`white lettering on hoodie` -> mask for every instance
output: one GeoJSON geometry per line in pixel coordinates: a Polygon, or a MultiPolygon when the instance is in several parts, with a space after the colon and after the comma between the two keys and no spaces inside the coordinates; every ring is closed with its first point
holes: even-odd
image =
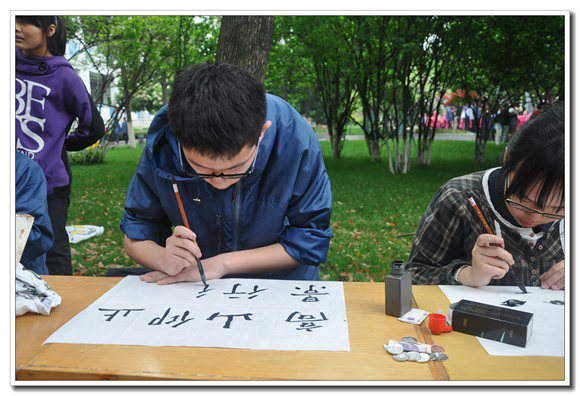
{"type": "Polygon", "coordinates": [[[16,77],[16,99],[17,103],[16,118],[20,123],[22,132],[35,141],[39,145],[36,149],[23,146],[19,138],[17,141],[17,151],[22,149],[31,153],[36,153],[42,150],[44,146],[44,141],[41,136],[32,131],[28,126],[29,121],[40,125],[40,129],[44,132],[44,125],[47,119],[33,116],[32,113],[41,114],[44,109],[45,98],[50,94],[51,89],[48,87],[29,80],[21,80],[16,77]],[[37,87],[42,89],[47,93],[45,94],[34,88],[37,87]],[[40,109],[36,111],[32,111],[39,107],[34,105],[39,103],[40,109]],[[26,92],[26,103],[23,98],[26,92]],[[34,98],[34,94],[37,94],[38,99],[34,98]]]}

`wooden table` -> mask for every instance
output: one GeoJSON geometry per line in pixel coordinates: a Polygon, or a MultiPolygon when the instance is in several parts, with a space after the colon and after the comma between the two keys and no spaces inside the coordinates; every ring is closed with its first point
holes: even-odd
{"type": "MultiPolygon", "coordinates": [[[[299,381],[397,381],[476,380],[564,380],[564,359],[540,357],[489,357],[475,337],[455,332],[432,337],[424,322],[421,326],[406,324],[384,314],[384,283],[344,283],[345,299],[351,351],[347,352],[251,350],[221,348],[165,347],[73,344],[41,344],[54,332],[119,282],[119,278],[43,276],[49,286],[63,298],[62,304],[52,310],[49,316],[28,313],[15,319],[15,380],[148,380],[299,381]],[[404,336],[415,336],[419,341],[444,346],[450,359],[444,363],[432,361],[427,363],[397,362],[382,347],[391,339],[398,340],[404,336]]],[[[413,291],[419,307],[432,312],[441,307],[445,311],[449,302],[437,286],[414,286],[413,291]]]]}
{"type": "MultiPolygon", "coordinates": [[[[451,380],[476,381],[565,381],[565,357],[519,356],[489,356],[476,337],[458,332],[453,332],[432,336],[434,343],[445,348],[450,359],[443,364],[451,380]]],[[[413,286],[413,294],[420,308],[429,312],[435,312],[440,307],[445,315],[450,302],[438,286],[413,286]]]]}

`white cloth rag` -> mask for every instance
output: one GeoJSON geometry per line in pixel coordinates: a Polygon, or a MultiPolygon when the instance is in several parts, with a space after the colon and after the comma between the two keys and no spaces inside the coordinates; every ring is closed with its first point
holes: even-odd
{"type": "Polygon", "coordinates": [[[69,243],[77,243],[83,240],[96,236],[103,234],[105,228],[101,226],[87,225],[75,225],[71,226],[66,226],[66,230],[69,236],[69,243]]]}
{"type": "Polygon", "coordinates": [[[51,309],[59,305],[62,301],[61,297],[50,288],[43,279],[42,279],[34,272],[23,267],[22,263],[18,263],[16,270],[16,316],[22,315],[28,312],[38,313],[44,315],[49,315],[51,309]]]}

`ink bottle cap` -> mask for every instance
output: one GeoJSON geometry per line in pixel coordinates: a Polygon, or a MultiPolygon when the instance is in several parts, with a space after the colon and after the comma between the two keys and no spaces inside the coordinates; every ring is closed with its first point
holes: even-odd
{"type": "Polygon", "coordinates": [[[390,274],[393,275],[404,275],[405,271],[405,265],[404,261],[397,260],[392,262],[392,266],[390,274]]]}

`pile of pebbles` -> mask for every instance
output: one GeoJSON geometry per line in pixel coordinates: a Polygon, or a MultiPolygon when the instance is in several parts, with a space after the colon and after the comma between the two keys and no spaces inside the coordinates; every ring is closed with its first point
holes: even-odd
{"type": "Polygon", "coordinates": [[[414,361],[420,363],[424,363],[431,360],[442,361],[448,360],[448,356],[444,353],[445,349],[441,346],[437,345],[424,344],[418,343],[418,340],[414,337],[404,337],[399,341],[390,340],[388,345],[384,345],[385,350],[392,355],[393,359],[397,361],[414,361]]]}

